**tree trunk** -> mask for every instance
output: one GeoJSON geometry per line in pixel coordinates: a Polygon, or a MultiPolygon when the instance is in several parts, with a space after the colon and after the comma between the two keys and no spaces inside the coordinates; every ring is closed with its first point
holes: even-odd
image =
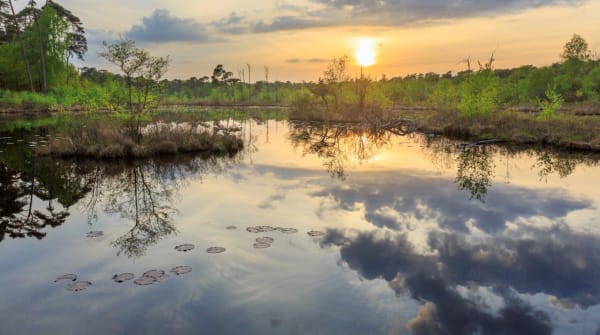
{"type": "Polygon", "coordinates": [[[9,0],[9,4],[11,9],[13,20],[18,38],[20,43],[22,57],[24,62],[30,89],[31,92],[34,92],[34,89],[33,82],[29,65],[23,40],[21,34],[17,19],[12,2],[12,0],[9,0]]]}
{"type": "MultiPolygon", "coordinates": [[[[42,88],[42,92],[46,93],[48,90],[46,73],[45,54],[43,43],[41,27],[39,21],[39,17],[35,14],[34,19],[35,20],[38,32],[38,39],[40,55],[41,68],[42,88]]],[[[34,8],[34,13],[35,13],[35,9],[34,8]]]]}

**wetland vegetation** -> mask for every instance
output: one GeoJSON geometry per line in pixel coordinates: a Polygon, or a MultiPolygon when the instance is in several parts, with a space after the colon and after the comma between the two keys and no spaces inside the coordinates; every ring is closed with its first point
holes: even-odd
{"type": "MultiPolygon", "coordinates": [[[[97,56],[111,64],[112,71],[80,66],[89,49],[84,24],[75,13],[54,1],[31,2],[15,12],[12,1],[0,0],[0,255],[0,334],[69,333],[93,334],[122,333],[316,334],[600,334],[600,321],[600,197],[595,183],[600,174],[600,60],[582,36],[572,35],[553,65],[497,69],[495,52],[485,61],[464,58],[462,71],[374,77],[363,72],[372,50],[362,50],[360,76],[351,75],[348,55],[322,61],[322,74],[309,83],[274,80],[269,66],[232,71],[228,65],[216,64],[212,72],[183,80],[165,77],[173,62],[170,56],[155,56],[128,37],[105,43],[97,56]]],[[[244,19],[232,13],[227,21],[212,21],[211,26],[228,25],[244,19]]],[[[161,19],[169,19],[168,11],[157,11],[161,19]]]]}

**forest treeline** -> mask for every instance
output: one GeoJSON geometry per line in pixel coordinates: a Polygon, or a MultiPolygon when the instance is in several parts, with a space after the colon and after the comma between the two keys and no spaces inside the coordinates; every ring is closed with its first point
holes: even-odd
{"type": "Polygon", "coordinates": [[[100,55],[113,64],[119,64],[117,52],[122,51],[128,65],[144,63],[137,68],[121,66],[118,74],[91,67],[76,68],[71,62],[75,58],[83,60],[88,48],[83,23],[76,15],[56,2],[48,0],[40,7],[32,0],[20,12],[15,12],[12,1],[0,0],[0,103],[2,107],[37,106],[60,109],[111,110],[123,111],[155,107],[161,104],[234,105],[284,105],[315,116],[326,113],[333,115],[356,111],[379,111],[399,105],[412,106],[418,105],[441,109],[458,109],[466,115],[486,113],[501,106],[529,105],[537,107],[549,115],[565,103],[600,103],[600,61],[590,50],[586,41],[576,34],[565,44],[557,62],[549,66],[538,67],[527,65],[511,69],[496,69],[494,53],[487,61],[479,62],[468,58],[464,60],[465,71],[457,72],[413,74],[402,77],[354,78],[349,75],[349,57],[343,56],[332,60],[319,78],[312,82],[295,83],[269,80],[269,67],[248,68],[235,73],[218,64],[211,74],[195,76],[185,80],[163,78],[169,63],[169,59],[152,57],[144,50],[136,47],[134,41],[122,40],[106,46],[100,55]],[[255,80],[250,82],[251,70],[255,80]]]}

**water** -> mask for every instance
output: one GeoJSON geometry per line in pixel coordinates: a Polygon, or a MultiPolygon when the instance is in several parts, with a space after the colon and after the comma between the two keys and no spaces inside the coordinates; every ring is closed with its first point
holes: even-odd
{"type": "Polygon", "coordinates": [[[597,334],[600,328],[600,221],[598,183],[600,175],[597,156],[495,146],[459,146],[447,139],[424,135],[368,134],[359,130],[271,121],[267,123],[246,122],[241,126],[247,149],[235,157],[207,158],[188,156],[130,163],[97,163],[36,159],[30,155],[33,133],[1,134],[0,152],[0,334],[376,334],[597,334]],[[152,269],[163,270],[168,276],[147,285],[135,285],[134,280],[112,281],[115,275],[133,273],[136,280],[152,269]],[[55,278],[74,273],[80,281],[93,283],[79,291],[66,290],[73,281],[55,278]],[[253,233],[245,228],[257,226],[289,228],[253,233]],[[194,249],[183,252],[174,248],[191,243],[194,249]],[[226,249],[220,253],[206,252],[212,246],[226,249]],[[269,247],[255,248],[260,241],[269,247]]]}

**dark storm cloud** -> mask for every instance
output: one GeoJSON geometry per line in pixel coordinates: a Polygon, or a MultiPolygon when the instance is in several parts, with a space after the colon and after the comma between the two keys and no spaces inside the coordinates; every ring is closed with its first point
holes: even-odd
{"type": "Polygon", "coordinates": [[[459,234],[431,233],[429,241],[430,248],[436,253],[428,255],[419,254],[403,234],[372,232],[354,233],[350,231],[330,230],[321,243],[321,247],[340,246],[341,258],[349,268],[353,269],[366,279],[382,278],[389,282],[394,280],[399,274],[406,279],[421,274],[442,278],[450,285],[461,285],[466,286],[473,283],[479,286],[512,288],[518,292],[532,294],[545,293],[586,307],[600,303],[600,288],[597,284],[597,280],[600,276],[600,240],[597,236],[581,235],[562,230],[548,231],[532,231],[528,239],[513,239],[503,236],[490,238],[478,243],[468,242],[467,238],[459,234]]]}
{"type": "Polygon", "coordinates": [[[206,42],[213,40],[203,24],[193,19],[180,18],[172,15],[165,9],[157,9],[148,17],[143,17],[141,24],[135,25],[126,34],[127,37],[142,42],[206,42]]]}
{"type": "Polygon", "coordinates": [[[592,207],[588,200],[577,199],[561,190],[544,190],[528,189],[499,184],[489,190],[485,203],[470,200],[467,194],[458,190],[456,184],[449,180],[408,175],[389,174],[381,178],[361,177],[357,175],[346,186],[334,185],[314,193],[313,196],[332,199],[334,208],[352,211],[364,205],[364,219],[378,227],[385,227],[399,231],[412,220],[423,221],[434,220],[443,228],[466,232],[468,221],[472,221],[478,228],[488,232],[492,232],[504,229],[507,223],[522,217],[540,216],[553,220],[561,218],[572,211],[592,207]]]}

